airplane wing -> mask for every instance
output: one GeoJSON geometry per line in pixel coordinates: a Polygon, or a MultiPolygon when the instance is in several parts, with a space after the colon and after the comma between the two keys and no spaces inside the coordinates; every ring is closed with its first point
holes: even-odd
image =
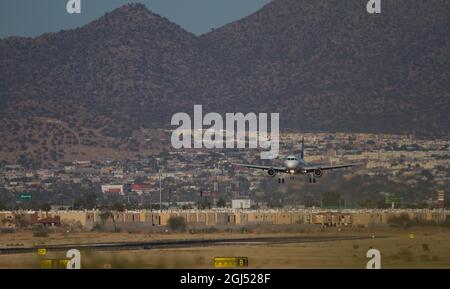
{"type": "Polygon", "coordinates": [[[323,170],[330,170],[344,168],[352,167],[354,165],[352,164],[342,164],[344,165],[328,166],[321,166],[320,168],[323,170]]]}
{"type": "Polygon", "coordinates": [[[342,164],[344,165],[326,166],[321,166],[321,165],[305,167],[303,169],[307,171],[308,172],[312,172],[316,169],[327,170],[331,170],[335,169],[346,168],[354,166],[354,164],[342,164]]]}
{"type": "Polygon", "coordinates": [[[257,169],[265,170],[272,169],[278,172],[286,172],[286,168],[282,167],[278,167],[264,166],[255,165],[245,164],[233,164],[235,165],[248,168],[257,169]]]}

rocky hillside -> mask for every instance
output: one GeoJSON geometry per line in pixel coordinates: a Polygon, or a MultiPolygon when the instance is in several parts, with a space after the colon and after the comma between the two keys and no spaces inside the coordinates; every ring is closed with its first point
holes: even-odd
{"type": "Polygon", "coordinates": [[[231,63],[225,73],[226,84],[218,91],[231,103],[240,96],[245,109],[279,111],[286,121],[285,125],[307,130],[373,131],[378,132],[448,132],[450,123],[448,115],[450,108],[450,36],[448,29],[450,25],[450,1],[388,0],[382,2],[382,14],[372,16],[365,11],[366,1],[354,0],[276,0],[252,15],[201,37],[203,44],[211,49],[224,64],[231,63]]]}
{"type": "Polygon", "coordinates": [[[193,104],[203,104],[208,111],[229,112],[280,112],[282,127],[313,131],[336,131],[411,132],[448,135],[450,103],[450,38],[448,33],[450,9],[450,2],[437,0],[384,0],[382,15],[369,15],[365,10],[365,0],[275,0],[250,16],[198,37],[138,4],[126,5],[81,28],[30,38],[9,38],[0,40],[0,158],[13,162],[18,156],[53,161],[80,157],[79,153],[88,149],[93,151],[89,157],[97,155],[96,149],[130,151],[130,146],[139,153],[143,146],[138,140],[147,139],[148,129],[168,126],[173,113],[181,111],[192,112],[193,104]]]}

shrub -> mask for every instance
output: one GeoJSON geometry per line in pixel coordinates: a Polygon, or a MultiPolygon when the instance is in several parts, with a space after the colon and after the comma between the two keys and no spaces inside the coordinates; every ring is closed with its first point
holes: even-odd
{"type": "Polygon", "coordinates": [[[33,231],[34,231],[33,234],[34,237],[48,237],[49,233],[48,228],[42,225],[38,225],[33,231]]]}
{"type": "Polygon", "coordinates": [[[239,229],[240,233],[251,233],[254,232],[250,229],[246,227],[243,227],[239,229]]]}
{"type": "Polygon", "coordinates": [[[194,234],[203,233],[201,234],[208,233],[214,233],[219,232],[219,229],[215,227],[208,227],[204,228],[191,229],[188,231],[192,234],[194,234]]]}
{"type": "Polygon", "coordinates": [[[176,231],[185,231],[187,227],[187,225],[185,219],[182,217],[170,217],[168,221],[168,225],[171,230],[176,231]]]}
{"type": "Polygon", "coordinates": [[[95,232],[99,232],[102,231],[102,227],[103,228],[101,224],[97,223],[95,223],[91,230],[91,231],[95,232]]]}
{"type": "Polygon", "coordinates": [[[388,224],[394,227],[401,227],[406,228],[412,225],[412,221],[407,213],[403,213],[398,216],[391,216],[388,220],[388,224]]]}
{"type": "Polygon", "coordinates": [[[13,233],[16,231],[14,228],[2,228],[1,230],[0,228],[0,233],[4,234],[13,233]]]}

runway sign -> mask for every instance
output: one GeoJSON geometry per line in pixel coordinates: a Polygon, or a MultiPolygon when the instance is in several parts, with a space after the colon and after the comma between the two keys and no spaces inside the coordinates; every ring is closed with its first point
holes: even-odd
{"type": "Polygon", "coordinates": [[[214,267],[218,268],[235,267],[247,267],[248,265],[248,257],[216,257],[214,260],[214,267]]]}

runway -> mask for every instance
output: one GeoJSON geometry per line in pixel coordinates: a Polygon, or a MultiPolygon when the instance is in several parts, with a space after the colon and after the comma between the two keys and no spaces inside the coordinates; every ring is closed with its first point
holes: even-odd
{"type": "Polygon", "coordinates": [[[263,237],[241,238],[202,239],[165,240],[161,241],[137,242],[125,242],[103,243],[79,244],[69,244],[28,247],[0,248],[0,254],[10,254],[33,253],[39,248],[45,248],[49,251],[66,251],[70,249],[105,251],[130,250],[145,250],[169,248],[185,248],[192,247],[233,245],[237,246],[242,245],[262,245],[275,244],[298,243],[321,242],[326,242],[350,240],[357,240],[370,239],[370,237],[352,236],[291,236],[287,237],[263,237]]]}

